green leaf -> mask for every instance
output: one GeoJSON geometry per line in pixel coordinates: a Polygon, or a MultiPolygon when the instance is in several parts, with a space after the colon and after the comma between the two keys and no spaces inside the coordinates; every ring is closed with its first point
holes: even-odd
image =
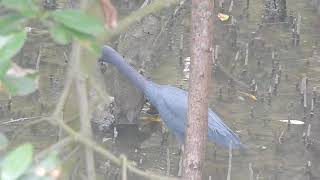
{"type": "Polygon", "coordinates": [[[98,54],[100,53],[100,49],[97,44],[96,41],[96,37],[92,35],[88,34],[82,33],[73,29],[71,29],[61,24],[58,24],[50,28],[50,32],[52,37],[56,42],[64,45],[68,43],[72,40],[72,36],[73,37],[79,41],[81,45],[85,47],[91,51],[98,54]]]}
{"type": "Polygon", "coordinates": [[[10,60],[22,47],[26,39],[27,35],[25,31],[21,31],[23,32],[20,32],[12,34],[5,36],[1,36],[0,34],[0,79],[3,78],[4,75],[10,67],[10,60]]]}
{"type": "Polygon", "coordinates": [[[57,10],[52,12],[51,15],[53,16],[54,20],[62,24],[71,29],[78,31],[82,33],[93,35],[98,35],[104,32],[104,27],[102,22],[100,22],[97,18],[85,14],[79,10],[70,9],[67,9],[63,10],[57,10]]]}
{"type": "Polygon", "coordinates": [[[91,35],[86,34],[72,30],[70,28],[70,32],[74,37],[76,39],[80,42],[80,44],[92,52],[96,54],[98,54],[100,53],[100,49],[97,44],[96,41],[97,43],[96,37],[95,37],[91,35]]]}
{"type": "Polygon", "coordinates": [[[65,33],[71,36],[77,40],[78,40],[80,44],[92,52],[96,54],[99,54],[100,52],[100,47],[98,47],[96,37],[92,35],[88,34],[82,33],[73,29],[71,29],[63,25],[60,26],[62,26],[64,31],[66,31],[65,33]]]}
{"type": "Polygon", "coordinates": [[[5,75],[2,81],[2,82],[4,86],[9,92],[11,95],[16,96],[23,96],[31,93],[38,89],[38,76],[31,76],[33,75],[18,77],[11,75],[5,75]]]}
{"type": "Polygon", "coordinates": [[[0,151],[5,149],[6,148],[8,144],[8,140],[4,134],[0,133],[0,151]]]}
{"type": "Polygon", "coordinates": [[[0,22],[0,32],[1,34],[5,34],[11,32],[17,31],[19,27],[19,23],[23,20],[24,20],[23,16],[15,14],[11,15],[8,15],[1,17],[0,22]]]}
{"type": "Polygon", "coordinates": [[[22,175],[32,163],[33,149],[32,145],[28,143],[29,144],[24,144],[12,151],[6,156],[2,162],[1,166],[2,166],[1,176],[1,180],[12,180],[16,179],[22,175]]]}
{"type": "Polygon", "coordinates": [[[39,11],[39,9],[37,5],[32,1],[34,0],[3,0],[1,1],[0,2],[1,4],[10,9],[13,9],[18,11],[23,15],[29,17],[31,17],[36,16],[39,11]]]}
{"type": "Polygon", "coordinates": [[[22,177],[19,178],[19,180],[56,180],[58,179],[48,176],[38,176],[34,174],[30,174],[26,175],[22,177]]]}
{"type": "Polygon", "coordinates": [[[59,179],[59,178],[51,176],[51,173],[56,170],[60,171],[60,161],[56,152],[50,152],[45,159],[41,160],[38,164],[34,164],[32,168],[29,168],[28,172],[23,174],[23,176],[18,179],[21,180],[54,180],[59,179]]]}
{"type": "Polygon", "coordinates": [[[57,24],[53,26],[50,29],[50,33],[52,37],[55,41],[56,42],[60,44],[65,45],[69,43],[72,39],[72,37],[68,30],[64,26],[60,24],[57,24]]]}

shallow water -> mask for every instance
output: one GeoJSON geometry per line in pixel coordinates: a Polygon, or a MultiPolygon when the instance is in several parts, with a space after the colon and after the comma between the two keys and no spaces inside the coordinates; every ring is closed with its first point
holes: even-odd
{"type": "MultiPolygon", "coordinates": [[[[248,149],[245,153],[233,151],[233,155],[231,179],[250,179],[250,171],[255,179],[319,179],[319,161],[317,155],[319,151],[318,136],[317,105],[314,106],[314,116],[310,118],[310,113],[312,94],[312,88],[318,85],[318,73],[312,70],[318,68],[319,62],[318,30],[319,24],[317,12],[313,11],[311,5],[304,1],[291,1],[286,3],[288,9],[296,14],[300,12],[302,19],[300,47],[291,47],[291,33],[286,24],[265,24],[260,33],[259,37],[265,40],[266,48],[271,50],[249,50],[248,75],[243,78],[240,73],[243,67],[243,60],[232,75],[249,86],[253,78],[258,84],[258,102],[240,92],[251,93],[246,89],[237,85],[230,91],[234,91],[230,96],[227,92],[229,76],[222,72],[219,67],[213,72],[210,97],[211,106],[239,136],[248,149]],[[268,103],[268,97],[269,85],[273,87],[275,75],[271,76],[272,66],[271,49],[275,49],[278,53],[278,60],[281,67],[281,73],[280,84],[276,94],[272,93],[271,104],[268,103]],[[309,79],[307,89],[307,107],[304,111],[300,93],[296,89],[296,83],[300,83],[304,73],[309,79]],[[290,118],[305,121],[305,125],[288,125],[278,120],[290,118]],[[311,124],[311,133],[312,145],[308,146],[304,144],[303,135],[311,124]],[[306,166],[310,160],[311,167],[306,166]],[[256,65],[260,59],[260,66],[256,65]],[[308,172],[310,168],[312,175],[308,172]],[[261,102],[264,96],[264,102],[261,102]]],[[[179,32],[177,30],[173,47],[173,52],[169,53],[162,57],[160,67],[153,71],[153,81],[164,84],[172,84],[187,89],[187,83],[184,79],[183,70],[185,66],[179,64],[179,32]]],[[[217,148],[212,144],[208,144],[206,164],[204,170],[205,178],[220,179],[226,179],[228,165],[228,153],[227,149],[217,148]]],[[[250,15],[249,20],[238,20],[239,25],[238,46],[243,42],[248,42],[253,31],[257,31],[263,5],[260,1],[253,1],[249,10],[250,15]]],[[[226,45],[222,48],[219,60],[225,69],[229,70],[236,52],[226,45]]],[[[222,36],[227,36],[225,24],[218,22],[215,27],[215,45],[227,40],[222,36]]],[[[186,47],[183,59],[190,56],[186,47]]],[[[188,48],[188,41],[184,39],[184,43],[188,48]]],[[[175,167],[171,172],[176,173],[175,167]]],[[[236,19],[239,12],[235,12],[236,19]]],[[[176,156],[172,161],[177,160],[176,156]]]]}

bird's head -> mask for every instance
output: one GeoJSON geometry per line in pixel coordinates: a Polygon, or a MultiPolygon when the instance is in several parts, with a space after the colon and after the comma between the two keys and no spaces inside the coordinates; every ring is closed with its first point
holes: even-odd
{"type": "Polygon", "coordinates": [[[110,63],[112,64],[121,57],[112,47],[105,45],[104,45],[102,49],[102,55],[99,60],[100,63],[110,63]]]}

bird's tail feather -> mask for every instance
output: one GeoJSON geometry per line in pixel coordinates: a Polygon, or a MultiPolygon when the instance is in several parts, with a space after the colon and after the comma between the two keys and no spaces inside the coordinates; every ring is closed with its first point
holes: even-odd
{"type": "Polygon", "coordinates": [[[217,143],[218,144],[228,148],[231,141],[232,145],[232,148],[236,149],[243,148],[245,147],[241,144],[240,139],[228,126],[224,124],[220,117],[216,115],[213,111],[209,109],[208,116],[209,139],[217,143]]]}

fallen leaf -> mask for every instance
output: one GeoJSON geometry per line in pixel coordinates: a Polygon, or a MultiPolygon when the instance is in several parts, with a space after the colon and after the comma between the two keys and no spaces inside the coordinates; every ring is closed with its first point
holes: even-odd
{"type": "Polygon", "coordinates": [[[226,14],[220,13],[219,12],[218,17],[222,22],[223,20],[223,22],[228,20],[230,16],[226,14]]]}
{"type": "Polygon", "coordinates": [[[239,93],[244,95],[255,101],[257,101],[257,100],[256,96],[255,96],[251,94],[239,91],[239,93]]]}

